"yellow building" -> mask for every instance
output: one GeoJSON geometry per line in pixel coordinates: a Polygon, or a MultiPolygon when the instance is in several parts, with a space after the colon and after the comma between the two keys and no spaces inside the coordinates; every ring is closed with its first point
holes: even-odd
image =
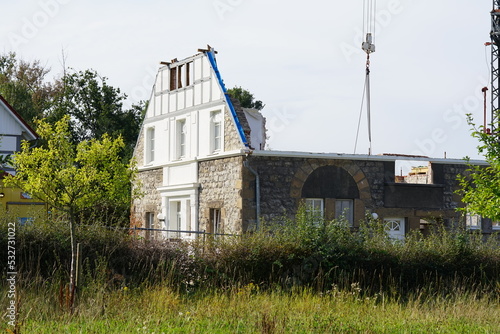
{"type": "MultiPolygon", "coordinates": [[[[8,164],[2,164],[0,168],[0,215],[8,214],[17,218],[21,224],[32,221],[37,217],[44,216],[47,211],[47,205],[33,198],[29,194],[20,189],[5,187],[3,181],[9,174],[15,175],[16,172],[14,168],[8,164]]],[[[3,157],[13,154],[20,149],[22,140],[26,140],[34,143],[39,138],[36,133],[22,118],[4,98],[0,94],[0,156],[3,157]]]]}

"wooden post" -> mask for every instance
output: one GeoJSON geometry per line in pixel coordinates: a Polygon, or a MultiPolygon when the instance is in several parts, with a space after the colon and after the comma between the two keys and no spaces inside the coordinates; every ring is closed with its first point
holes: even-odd
{"type": "Polygon", "coordinates": [[[81,278],[81,244],[79,243],[77,243],[76,265],[76,272],[75,287],[78,288],[80,284],[81,278]]]}

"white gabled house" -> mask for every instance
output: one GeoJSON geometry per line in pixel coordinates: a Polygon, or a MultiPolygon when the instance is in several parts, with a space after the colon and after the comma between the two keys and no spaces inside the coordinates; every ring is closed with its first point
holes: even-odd
{"type": "MultiPolygon", "coordinates": [[[[199,162],[203,160],[245,154],[249,153],[254,146],[259,148],[265,145],[264,119],[258,111],[245,111],[253,116],[250,123],[246,121],[245,112],[228,95],[217,66],[214,49],[209,48],[193,56],[179,61],[175,59],[170,62],[162,62],[158,72],[134,155],[138,165],[140,182],[144,196],[132,203],[131,226],[170,230],[199,231],[199,162]],[[254,136],[249,136],[250,132],[255,132],[254,136]]],[[[194,234],[185,233],[181,236],[172,232],[163,232],[164,237],[194,237],[194,234]]],[[[145,235],[149,237],[159,237],[159,233],[151,234],[147,231],[145,235]]],[[[214,216],[221,213],[214,211],[214,216]]]]}

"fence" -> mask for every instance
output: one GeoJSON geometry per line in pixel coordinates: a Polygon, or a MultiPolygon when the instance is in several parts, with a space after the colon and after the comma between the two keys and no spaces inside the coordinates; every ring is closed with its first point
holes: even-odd
{"type": "Polygon", "coordinates": [[[213,233],[205,231],[207,230],[195,231],[176,230],[164,229],[147,228],[137,227],[133,227],[124,229],[129,229],[130,233],[141,236],[149,240],[156,240],[177,241],[189,239],[194,239],[201,236],[205,240],[207,236],[219,237],[230,236],[241,236],[237,234],[213,233]]]}

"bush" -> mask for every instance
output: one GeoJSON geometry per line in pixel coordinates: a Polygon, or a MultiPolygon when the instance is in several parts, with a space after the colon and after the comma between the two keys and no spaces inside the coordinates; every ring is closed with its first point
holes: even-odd
{"type": "MultiPolygon", "coordinates": [[[[419,292],[447,294],[451,289],[461,288],[471,291],[494,291],[500,283],[500,248],[495,237],[484,243],[480,235],[457,230],[438,229],[425,238],[417,232],[410,233],[404,242],[396,242],[388,238],[381,223],[368,217],[357,231],[352,231],[343,220],[325,221],[311,218],[301,209],[294,220],[287,219],[266,223],[260,231],[239,236],[200,239],[189,242],[165,242],[144,240],[127,234],[127,230],[106,228],[99,225],[77,227],[77,239],[81,244],[84,285],[97,282],[107,288],[158,285],[169,285],[188,292],[207,287],[228,289],[254,284],[261,288],[278,287],[285,289],[297,286],[313,287],[323,292],[334,287],[349,289],[354,285],[368,294],[389,293],[399,296],[419,292]]],[[[66,283],[71,259],[68,224],[55,220],[16,228],[16,251],[20,283],[50,278],[66,283]]],[[[6,245],[8,217],[3,217],[0,228],[2,244],[6,245]]],[[[2,268],[6,268],[7,255],[5,246],[0,252],[2,268]]]]}

